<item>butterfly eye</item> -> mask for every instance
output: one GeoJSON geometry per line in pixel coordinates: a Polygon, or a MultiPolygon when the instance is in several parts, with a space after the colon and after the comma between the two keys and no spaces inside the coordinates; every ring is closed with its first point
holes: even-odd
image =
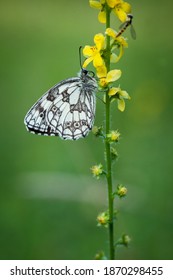
{"type": "Polygon", "coordinates": [[[85,76],[86,75],[88,74],[88,70],[87,70],[83,68],[82,67],[82,72],[85,76]]]}

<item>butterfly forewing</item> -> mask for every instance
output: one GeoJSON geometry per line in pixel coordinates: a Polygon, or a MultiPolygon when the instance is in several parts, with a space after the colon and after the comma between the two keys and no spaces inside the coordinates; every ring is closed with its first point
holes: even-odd
{"type": "Polygon", "coordinates": [[[80,76],[68,79],[61,82],[57,84],[45,93],[32,107],[27,114],[25,118],[24,122],[26,126],[29,131],[37,134],[59,136],[64,139],[68,139],[75,140],[86,136],[93,126],[95,114],[95,93],[97,89],[97,84],[95,78],[90,75],[89,72],[84,69],[82,69],[80,76]]]}

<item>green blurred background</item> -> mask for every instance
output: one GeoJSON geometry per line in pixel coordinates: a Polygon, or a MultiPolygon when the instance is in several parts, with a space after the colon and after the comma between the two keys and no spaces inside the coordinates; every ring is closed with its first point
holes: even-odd
{"type": "MultiPolygon", "coordinates": [[[[0,224],[0,259],[93,259],[96,252],[102,249],[107,253],[107,230],[96,226],[96,217],[99,212],[106,210],[107,203],[105,182],[93,179],[89,169],[92,165],[103,161],[103,144],[91,134],[85,139],[73,142],[59,139],[55,137],[42,137],[29,134],[24,127],[23,120],[26,113],[33,103],[49,88],[60,80],[74,76],[79,70],[78,49],[80,45],[93,44],[93,35],[104,30],[104,26],[97,21],[97,10],[89,8],[88,1],[28,0],[0,0],[0,30],[1,38],[0,51],[1,135],[0,139],[1,153],[0,224]]],[[[173,182],[172,178],[173,164],[172,97],[173,80],[172,75],[172,11],[173,5],[171,1],[152,0],[154,1],[131,1],[134,17],[134,25],[137,35],[137,41],[132,40],[128,30],[125,35],[129,37],[129,46],[120,62],[116,67],[122,69],[123,75],[120,81],[122,88],[127,90],[133,99],[127,102],[127,109],[123,114],[113,105],[112,118],[113,127],[120,130],[122,137],[118,150],[120,157],[115,167],[116,183],[124,183],[128,189],[128,197],[116,203],[120,213],[116,225],[116,238],[122,233],[128,233],[132,240],[129,249],[121,248],[117,253],[118,259],[173,259],[173,182]]],[[[95,125],[100,125],[104,118],[103,104],[98,99],[95,125]]],[[[114,18],[111,25],[117,29],[120,23],[114,18]]]]}

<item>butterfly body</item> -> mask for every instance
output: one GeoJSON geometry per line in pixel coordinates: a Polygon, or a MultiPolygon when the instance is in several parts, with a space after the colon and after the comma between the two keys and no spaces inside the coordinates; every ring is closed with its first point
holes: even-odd
{"type": "Polygon", "coordinates": [[[26,115],[24,122],[26,126],[27,130],[35,134],[54,136],[58,136],[63,139],[67,139],[74,140],[84,137],[88,134],[92,127],[94,123],[95,111],[95,93],[97,89],[97,83],[94,77],[90,73],[88,70],[82,69],[80,73],[79,77],[70,78],[60,82],[47,91],[31,108],[26,115]]]}

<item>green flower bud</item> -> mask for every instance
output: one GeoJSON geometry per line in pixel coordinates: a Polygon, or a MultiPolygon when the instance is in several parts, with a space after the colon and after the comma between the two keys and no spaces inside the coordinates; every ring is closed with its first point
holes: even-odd
{"type": "Polygon", "coordinates": [[[102,251],[98,252],[95,256],[95,260],[107,260],[107,258],[104,252],[102,251]]]}
{"type": "Polygon", "coordinates": [[[100,165],[95,165],[91,167],[91,171],[94,177],[97,177],[95,178],[99,179],[99,176],[103,174],[103,168],[102,164],[98,164],[100,165]]]}
{"type": "Polygon", "coordinates": [[[102,136],[103,136],[102,127],[100,126],[101,127],[94,126],[92,129],[93,134],[97,137],[102,136]]]}
{"type": "Polygon", "coordinates": [[[101,226],[108,227],[109,220],[109,216],[107,212],[103,212],[101,213],[97,216],[98,226],[101,226]]]}
{"type": "Polygon", "coordinates": [[[127,188],[124,186],[120,184],[120,185],[117,186],[117,189],[116,194],[121,198],[126,196],[127,192],[127,188]]]}
{"type": "Polygon", "coordinates": [[[114,130],[116,131],[111,131],[108,135],[107,133],[107,138],[108,142],[113,143],[114,142],[118,142],[119,141],[120,133],[119,134],[118,130],[114,130]]]}
{"type": "Polygon", "coordinates": [[[123,246],[128,247],[129,243],[131,242],[131,238],[126,234],[123,234],[120,239],[116,242],[115,246],[121,245],[125,245],[123,246]]]}
{"type": "Polygon", "coordinates": [[[118,156],[118,154],[115,148],[111,147],[110,151],[111,153],[111,158],[112,160],[116,160],[118,156]]]}

